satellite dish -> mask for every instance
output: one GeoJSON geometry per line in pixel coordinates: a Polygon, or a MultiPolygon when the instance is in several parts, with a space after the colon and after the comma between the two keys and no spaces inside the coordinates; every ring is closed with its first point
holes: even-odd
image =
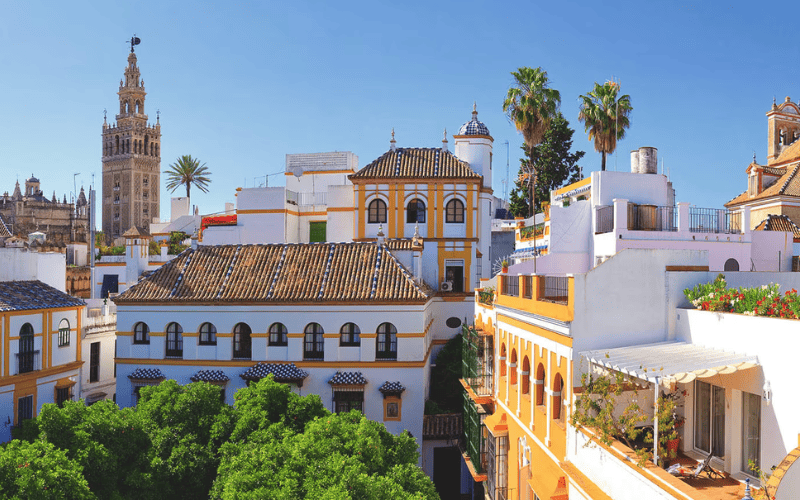
{"type": "Polygon", "coordinates": [[[296,177],[299,178],[303,175],[303,167],[299,165],[291,167],[292,174],[296,177]]]}

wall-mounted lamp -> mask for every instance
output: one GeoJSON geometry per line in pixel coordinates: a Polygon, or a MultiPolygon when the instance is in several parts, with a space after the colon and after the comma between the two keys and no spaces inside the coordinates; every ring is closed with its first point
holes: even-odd
{"type": "Polygon", "coordinates": [[[768,406],[769,405],[770,405],[772,397],[772,393],[770,383],[769,381],[766,381],[762,389],[763,392],[762,397],[768,406]]]}

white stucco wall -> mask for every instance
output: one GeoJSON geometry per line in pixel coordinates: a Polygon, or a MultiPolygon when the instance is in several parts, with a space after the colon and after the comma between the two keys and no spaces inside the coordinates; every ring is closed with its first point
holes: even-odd
{"type": "Polygon", "coordinates": [[[59,253],[48,253],[32,252],[22,248],[0,248],[0,281],[22,281],[39,280],[63,292],[66,290],[66,255],[59,253]]]}

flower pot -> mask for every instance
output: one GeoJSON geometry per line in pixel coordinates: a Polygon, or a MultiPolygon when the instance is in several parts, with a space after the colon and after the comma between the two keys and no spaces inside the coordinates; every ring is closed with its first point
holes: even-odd
{"type": "Polygon", "coordinates": [[[676,458],[678,453],[680,442],[680,438],[675,439],[667,441],[667,450],[669,458],[676,458]]]}
{"type": "Polygon", "coordinates": [[[503,267],[502,269],[502,273],[504,274],[508,273],[508,267],[503,267]]]}

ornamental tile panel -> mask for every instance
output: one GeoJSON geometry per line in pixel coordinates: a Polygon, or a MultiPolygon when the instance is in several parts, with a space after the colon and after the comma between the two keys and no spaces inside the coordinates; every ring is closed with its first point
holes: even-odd
{"type": "Polygon", "coordinates": [[[296,367],[295,363],[258,363],[240,375],[243,380],[259,380],[264,378],[271,374],[276,382],[302,382],[309,374],[307,372],[296,367]]]}
{"type": "Polygon", "coordinates": [[[361,372],[347,372],[337,371],[336,374],[327,382],[331,385],[366,385],[367,381],[361,372]]]}
{"type": "Polygon", "coordinates": [[[131,380],[162,380],[166,378],[159,368],[137,368],[134,372],[127,376],[131,380]]]}
{"type": "Polygon", "coordinates": [[[231,379],[221,370],[200,370],[189,379],[193,382],[201,381],[206,382],[227,382],[231,379]]]}

